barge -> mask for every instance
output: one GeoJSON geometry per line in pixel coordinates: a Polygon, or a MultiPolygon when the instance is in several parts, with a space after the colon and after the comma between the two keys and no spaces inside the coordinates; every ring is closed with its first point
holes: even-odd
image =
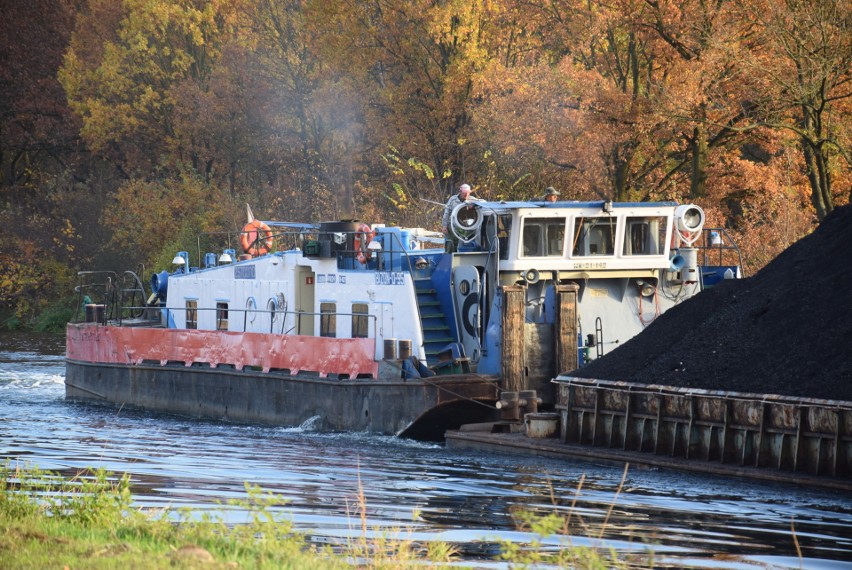
{"type": "Polygon", "coordinates": [[[558,395],[554,413],[538,413],[535,400],[511,397],[502,421],[466,426],[446,434],[447,445],[454,448],[509,452],[641,465],[852,491],[852,402],[692,389],[590,379],[561,375],[554,379],[558,395]]]}
{"type": "Polygon", "coordinates": [[[79,273],[80,316],[67,325],[66,397],[224,421],[288,425],[309,423],[319,429],[357,431],[439,440],[449,428],[499,418],[503,392],[534,391],[543,408],[555,409],[558,396],[551,379],[635,336],[662,313],[722,279],[740,277],[739,251],[723,230],[704,228],[704,212],[697,206],[671,203],[553,202],[490,202],[477,200],[460,203],[450,214],[455,247],[448,247],[444,235],[421,228],[399,228],[350,220],[310,224],[257,220],[248,208],[248,224],[214,249],[215,236],[198,236],[198,252],[177,251],[171,271],[162,271],[143,281],[138,272],[85,271],[79,273]]]}

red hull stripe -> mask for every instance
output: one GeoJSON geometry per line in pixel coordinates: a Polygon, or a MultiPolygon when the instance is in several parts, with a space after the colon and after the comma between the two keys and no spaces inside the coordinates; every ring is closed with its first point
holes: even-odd
{"type": "Polygon", "coordinates": [[[267,372],[271,369],[285,369],[294,374],[304,371],[317,372],[322,377],[332,374],[348,374],[351,379],[360,374],[368,374],[377,377],[378,364],[375,358],[375,339],[342,339],[307,336],[286,336],[261,333],[101,326],[96,324],[67,326],[66,355],[70,359],[88,362],[138,365],[146,361],[154,361],[164,365],[170,361],[182,362],[187,366],[197,363],[206,363],[213,367],[222,364],[229,364],[239,371],[248,366],[257,367],[267,372]]]}

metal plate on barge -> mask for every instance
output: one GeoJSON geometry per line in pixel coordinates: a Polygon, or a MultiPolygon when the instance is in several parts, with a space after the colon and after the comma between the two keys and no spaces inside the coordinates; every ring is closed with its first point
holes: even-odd
{"type": "Polygon", "coordinates": [[[460,431],[447,433],[447,446],[620,462],[799,484],[806,486],[852,490],[852,402],[809,399],[727,392],[719,392],[576,378],[562,376],[553,381],[557,386],[557,409],[561,415],[559,437],[548,439],[531,439],[520,433],[491,433],[487,431],[460,431]]]}

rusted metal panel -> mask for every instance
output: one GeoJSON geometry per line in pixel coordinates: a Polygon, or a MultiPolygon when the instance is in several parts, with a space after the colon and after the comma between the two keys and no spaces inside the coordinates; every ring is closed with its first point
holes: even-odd
{"type": "Polygon", "coordinates": [[[502,354],[502,373],[507,391],[518,392],[524,389],[525,367],[524,342],[524,324],[526,287],[518,285],[506,285],[502,287],[503,297],[502,354]]]}
{"type": "Polygon", "coordinates": [[[555,364],[553,347],[554,343],[554,333],[553,326],[549,324],[533,323],[523,323],[523,352],[524,372],[523,390],[535,390],[547,404],[553,404],[555,397],[555,388],[551,381],[554,375],[555,364]]]}
{"type": "Polygon", "coordinates": [[[571,284],[554,286],[557,304],[555,330],[555,360],[556,374],[560,374],[566,371],[576,369],[578,365],[578,354],[577,343],[578,331],[576,313],[577,315],[577,301],[579,285],[571,284]]]}
{"type": "Polygon", "coordinates": [[[66,346],[68,358],[85,362],[139,365],[145,362],[158,362],[162,365],[172,362],[181,362],[187,367],[200,363],[215,368],[222,364],[233,366],[237,371],[249,367],[256,367],[266,372],[274,369],[287,370],[294,374],[304,371],[316,372],[322,377],[332,374],[348,375],[351,379],[361,375],[378,376],[378,363],[375,359],[375,338],[342,339],[319,337],[274,335],[262,333],[104,326],[92,323],[68,325],[66,346]]]}
{"type": "Polygon", "coordinates": [[[557,408],[563,412],[562,440],[567,443],[615,448],[692,460],[805,473],[813,475],[852,478],[852,402],[825,401],[727,392],[716,392],[575,378],[563,376],[557,379],[557,408]]]}

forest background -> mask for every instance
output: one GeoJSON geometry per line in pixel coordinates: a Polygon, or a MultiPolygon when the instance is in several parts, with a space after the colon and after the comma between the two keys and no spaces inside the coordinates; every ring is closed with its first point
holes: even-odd
{"type": "Polygon", "coordinates": [[[194,251],[199,233],[240,229],[248,202],[259,219],[322,221],[346,218],[438,229],[442,204],[462,181],[473,185],[475,195],[490,200],[535,198],[554,185],[565,199],[672,200],[701,204],[711,225],[724,226],[739,242],[750,275],[806,233],[852,194],[852,6],[845,0],[0,0],[0,299],[0,326],[61,326],[74,302],[73,287],[78,269],[164,269],[178,250],[194,251]]]}

